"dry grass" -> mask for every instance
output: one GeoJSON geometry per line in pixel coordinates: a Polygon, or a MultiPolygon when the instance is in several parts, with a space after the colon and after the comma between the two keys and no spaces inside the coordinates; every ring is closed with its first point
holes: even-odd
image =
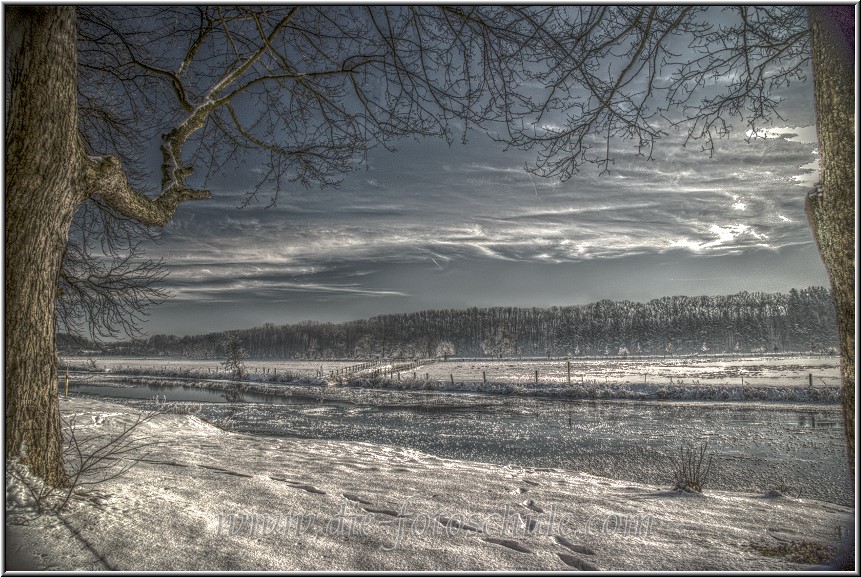
{"type": "Polygon", "coordinates": [[[816,565],[821,565],[829,563],[835,558],[837,551],[834,547],[815,542],[807,541],[791,542],[783,542],[772,545],[768,545],[760,543],[751,545],[753,549],[763,556],[772,557],[783,557],[794,563],[816,565]]]}
{"type": "Polygon", "coordinates": [[[708,443],[705,443],[696,449],[689,447],[681,447],[679,457],[674,475],[674,482],[672,490],[679,491],[701,493],[708,480],[713,460],[713,454],[706,454],[708,443]]]}

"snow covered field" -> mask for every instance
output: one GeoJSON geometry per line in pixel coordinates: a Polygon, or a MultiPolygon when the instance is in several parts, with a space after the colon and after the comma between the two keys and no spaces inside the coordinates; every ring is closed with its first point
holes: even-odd
{"type": "MultiPolygon", "coordinates": [[[[571,382],[589,384],[644,384],[707,385],[808,386],[811,373],[814,386],[839,386],[839,356],[774,356],[755,357],[719,357],[701,356],[689,357],[570,360],[571,382]]],[[[420,380],[427,374],[431,382],[446,382],[453,377],[456,382],[475,383],[485,380],[501,383],[533,383],[537,369],[539,384],[566,384],[568,380],[568,362],[564,360],[465,360],[453,359],[445,362],[435,362],[401,374],[403,380],[411,378],[413,371],[420,380]]],[[[220,360],[120,357],[91,357],[100,369],[115,373],[130,369],[158,373],[175,373],[185,371],[215,375],[221,367],[220,360]]],[[[327,375],[332,371],[355,365],[358,361],[298,361],[278,359],[246,360],[250,378],[278,371],[306,376],[327,375]]],[[[84,366],[90,357],[64,357],[63,361],[75,366],[84,366]]]]}
{"type": "MultiPolygon", "coordinates": [[[[276,436],[355,441],[399,445],[447,458],[531,467],[562,467],[610,477],[654,483],[668,482],[667,473],[682,444],[708,443],[720,463],[712,475],[712,488],[766,492],[770,486],[781,486],[793,494],[845,505],[853,503],[836,387],[707,385],[688,382],[674,385],[638,384],[557,385],[541,383],[466,383],[448,380],[430,381],[403,375],[403,380],[354,378],[340,384],[311,376],[298,383],[273,382],[253,373],[242,403],[228,403],[223,390],[233,385],[222,375],[220,380],[162,377],[157,367],[151,369],[152,376],[103,373],[73,375],[70,393],[117,397],[138,408],[154,407],[153,401],[195,403],[195,413],[239,432],[276,436]],[[498,394],[477,394],[484,390],[498,394]]],[[[833,369],[831,358],[783,358],[739,359],[731,370],[754,374],[833,369]]],[[[462,361],[432,364],[422,368],[444,370],[462,361]]],[[[657,358],[648,362],[665,370],[673,365],[657,358]]],[[[629,367],[643,368],[645,360],[627,361],[629,367]]],[[[502,370],[504,363],[523,366],[506,360],[490,365],[502,370]]]]}
{"type": "MultiPolygon", "coordinates": [[[[685,384],[721,385],[808,386],[808,375],[813,374],[815,386],[839,386],[839,357],[791,357],[783,356],[726,358],[726,357],[642,358],[570,361],[571,383],[600,384],[685,384]]],[[[467,361],[454,360],[423,367],[421,373],[428,373],[430,380],[437,381],[449,380],[451,375],[457,381],[467,382],[487,380],[496,382],[533,383],[538,370],[538,384],[564,384],[568,382],[568,362],[564,360],[505,361],[467,361]]]]}
{"type": "MultiPolygon", "coordinates": [[[[32,568],[74,570],[383,570],[387,569],[484,570],[788,570],[809,568],[813,562],[793,563],[790,552],[836,544],[852,522],[853,509],[813,500],[706,489],[701,497],[667,492],[668,486],[597,477],[566,468],[507,466],[443,458],[410,448],[342,440],[277,438],[225,432],[191,415],[163,414],[144,424],[142,431],[158,442],[125,478],[105,482],[86,498],[75,499],[61,516],[35,515],[32,502],[20,481],[6,477],[7,546],[32,568]]],[[[134,408],[93,399],[63,398],[60,405],[63,415],[75,415],[82,432],[116,433],[133,420],[134,408]]]]}
{"type": "MultiPolygon", "coordinates": [[[[223,359],[194,359],[159,357],[104,357],[100,356],[84,357],[67,356],[62,358],[63,362],[75,367],[85,367],[92,358],[99,370],[105,370],[109,372],[142,371],[149,371],[153,373],[178,373],[190,371],[201,374],[224,375],[223,359]]],[[[280,359],[266,359],[260,360],[248,359],[245,364],[251,376],[264,374],[264,370],[268,370],[271,375],[273,370],[309,377],[317,376],[322,371],[325,375],[331,371],[354,365],[357,361],[296,361],[280,359]]]]}
{"type": "Polygon", "coordinates": [[[717,403],[660,401],[567,401],[459,393],[437,393],[288,386],[289,395],[268,397],[255,393],[246,393],[242,402],[227,402],[223,392],[190,387],[88,385],[72,388],[70,393],[117,397],[117,401],[142,409],[179,406],[225,428],[239,432],[282,437],[356,441],[403,446],[441,457],[527,467],[574,469],[613,478],[667,484],[681,445],[708,443],[716,464],[708,482],[715,489],[763,492],[778,486],[786,493],[846,505],[853,503],[845,450],[842,416],[836,405],[738,402],[717,403]]]}

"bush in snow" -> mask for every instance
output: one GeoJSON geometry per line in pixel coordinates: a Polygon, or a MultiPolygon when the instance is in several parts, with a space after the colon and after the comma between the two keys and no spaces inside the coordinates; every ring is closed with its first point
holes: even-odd
{"type": "Polygon", "coordinates": [[[704,444],[695,449],[689,446],[680,448],[680,453],[674,474],[674,483],[672,490],[677,491],[702,493],[712,467],[713,454],[706,455],[708,443],[704,444]]]}
{"type": "MultiPolygon", "coordinates": [[[[63,430],[63,459],[67,477],[65,486],[53,487],[30,473],[28,467],[19,462],[10,462],[6,474],[20,483],[26,490],[37,514],[44,511],[59,512],[65,509],[73,498],[86,499],[98,506],[103,506],[105,497],[98,489],[99,485],[124,475],[146,455],[141,452],[156,443],[150,438],[139,434],[140,426],[162,412],[152,412],[138,417],[129,424],[124,424],[121,430],[111,434],[85,433],[76,425],[75,417],[62,418],[63,430]]],[[[104,418],[103,414],[98,422],[94,416],[94,424],[101,424],[104,418]]]]}
{"type": "Polygon", "coordinates": [[[245,361],[248,355],[242,346],[239,338],[236,334],[231,334],[228,340],[225,344],[226,355],[226,359],[222,364],[226,371],[229,372],[234,380],[240,380],[244,378],[246,374],[245,361]]]}

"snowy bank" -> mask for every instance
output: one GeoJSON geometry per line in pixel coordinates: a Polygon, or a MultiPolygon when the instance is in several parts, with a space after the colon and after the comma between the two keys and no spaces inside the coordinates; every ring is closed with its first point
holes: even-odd
{"type": "Polygon", "coordinates": [[[721,384],[659,384],[615,383],[561,384],[541,382],[527,383],[496,382],[492,381],[482,382],[447,380],[426,381],[421,379],[406,379],[402,380],[378,378],[373,379],[356,377],[338,384],[344,386],[408,391],[423,390],[450,392],[467,392],[541,398],[564,399],[584,399],[708,401],[755,401],[821,403],[838,403],[840,399],[840,387],[834,386],[727,385],[721,384]]]}
{"type": "MultiPolygon", "coordinates": [[[[105,482],[59,515],[35,514],[33,501],[20,480],[7,476],[6,500],[7,536],[15,549],[37,569],[88,570],[562,570],[791,570],[811,567],[774,552],[792,551],[796,543],[833,544],[852,522],[853,509],[811,500],[712,491],[700,497],[668,492],[666,487],[619,481],[566,470],[510,467],[440,458],[416,450],[358,442],[282,439],[227,433],[191,415],[162,414],[141,425],[140,432],[158,442],[125,477],[105,482]]],[[[75,415],[80,433],[116,434],[137,417],[134,408],[91,399],[60,399],[63,415],[75,415]]]]}

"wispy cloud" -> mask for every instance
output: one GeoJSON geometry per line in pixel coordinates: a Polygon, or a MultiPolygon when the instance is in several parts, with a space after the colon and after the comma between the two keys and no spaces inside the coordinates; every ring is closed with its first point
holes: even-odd
{"type": "MultiPolygon", "coordinates": [[[[162,244],[149,249],[153,256],[163,256],[171,271],[169,287],[182,302],[306,302],[311,296],[331,302],[410,302],[423,291],[435,290],[441,306],[467,302],[477,292],[455,283],[432,285],[414,272],[450,280],[478,261],[508,270],[553,265],[562,270],[585,263],[629,262],[631,258],[715,258],[809,245],[812,241],[803,211],[803,191],[798,186],[818,177],[818,163],[812,150],[809,126],[771,129],[767,137],[746,142],[743,134],[718,142],[714,157],[680,145],[681,135],[672,135],[661,145],[654,163],[636,157],[629,147],[612,150],[616,161],[609,176],[587,168],[566,183],[527,175],[522,166],[534,159],[534,152],[500,151],[498,144],[476,137],[466,147],[435,142],[404,143],[396,156],[372,152],[369,170],[346,177],[340,190],[286,190],[275,207],[267,209],[253,204],[241,210],[235,208],[244,195],[226,185],[211,202],[184,206],[164,231],[162,244]]],[[[509,277],[498,286],[522,286],[509,277]]],[[[351,310],[364,315],[359,303],[351,310]]],[[[643,267],[638,274],[656,274],[643,267]]],[[[553,289],[565,296],[564,286],[553,289]]]]}

